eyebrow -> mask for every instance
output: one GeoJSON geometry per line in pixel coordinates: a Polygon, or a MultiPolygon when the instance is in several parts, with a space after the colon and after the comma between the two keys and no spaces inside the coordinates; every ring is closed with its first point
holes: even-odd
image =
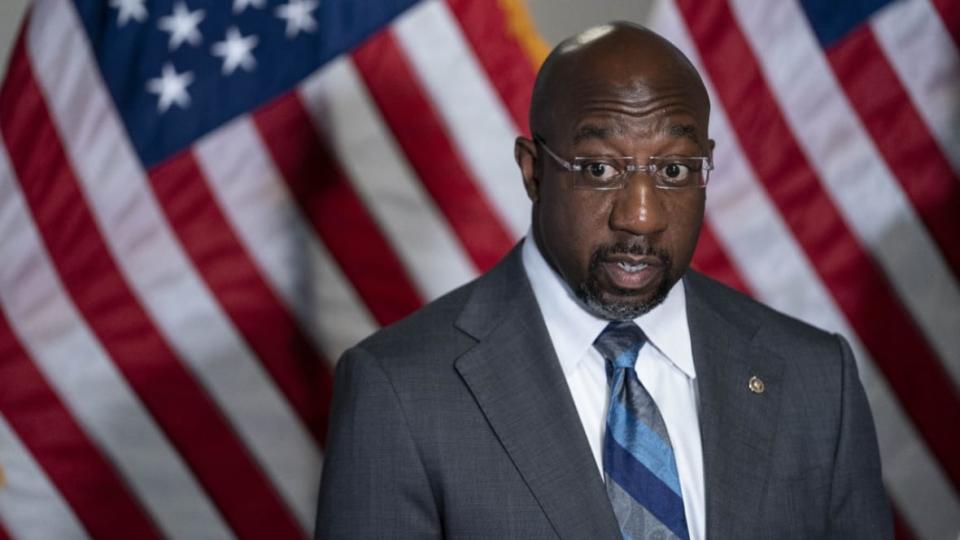
{"type": "Polygon", "coordinates": [[[587,124],[579,127],[574,135],[573,142],[575,144],[587,139],[607,139],[614,133],[622,133],[622,129],[618,127],[604,126],[593,124],[587,124]]]}
{"type": "Polygon", "coordinates": [[[691,124],[674,124],[667,127],[665,131],[674,138],[688,138],[695,142],[699,143],[696,134],[696,127],[691,124]]]}

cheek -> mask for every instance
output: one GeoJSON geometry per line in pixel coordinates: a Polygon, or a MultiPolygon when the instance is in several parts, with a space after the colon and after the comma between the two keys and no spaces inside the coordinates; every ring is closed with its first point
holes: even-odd
{"type": "Polygon", "coordinates": [[[562,275],[569,278],[578,277],[585,272],[594,249],[601,243],[607,230],[609,208],[605,207],[604,201],[594,193],[583,191],[571,190],[551,193],[544,192],[539,202],[540,210],[541,233],[555,264],[560,267],[562,275]]]}
{"type": "Polygon", "coordinates": [[[678,199],[672,204],[670,209],[669,242],[675,264],[680,268],[684,268],[689,264],[696,246],[703,219],[704,207],[704,198],[702,194],[688,199],[678,199]]]}

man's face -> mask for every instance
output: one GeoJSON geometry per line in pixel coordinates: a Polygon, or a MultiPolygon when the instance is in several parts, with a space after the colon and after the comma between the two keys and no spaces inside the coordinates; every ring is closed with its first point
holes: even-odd
{"type": "MultiPolygon", "coordinates": [[[[599,191],[574,187],[575,174],[565,170],[539,145],[526,140],[525,145],[536,152],[533,174],[536,186],[526,186],[534,201],[533,226],[535,239],[549,264],[561,275],[589,311],[608,320],[631,320],[660,303],[686,270],[692,258],[703,217],[705,194],[700,188],[669,190],[655,187],[654,178],[643,172],[633,173],[621,190],[599,191]]],[[[713,145],[706,135],[708,108],[702,95],[683,77],[669,76],[646,69],[632,70],[618,62],[610,70],[592,69],[571,78],[557,102],[549,133],[539,134],[549,148],[568,161],[582,156],[633,156],[638,164],[645,165],[649,156],[709,156],[713,145]]]]}

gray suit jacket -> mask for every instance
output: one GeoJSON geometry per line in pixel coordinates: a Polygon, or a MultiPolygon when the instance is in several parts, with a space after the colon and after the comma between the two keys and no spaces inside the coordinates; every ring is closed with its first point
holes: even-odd
{"type": "MultiPolygon", "coordinates": [[[[382,330],[344,354],[337,367],[332,416],[317,516],[316,538],[540,538],[595,539],[619,538],[618,525],[516,248],[495,269],[396,324],[382,330]]],[[[691,270],[684,279],[700,403],[699,413],[705,475],[707,532],[710,539],[892,538],[891,520],[882,484],[874,426],[847,342],[774,311],[691,270]],[[750,392],[747,381],[754,375],[766,383],[763,393],[750,392]]]]}

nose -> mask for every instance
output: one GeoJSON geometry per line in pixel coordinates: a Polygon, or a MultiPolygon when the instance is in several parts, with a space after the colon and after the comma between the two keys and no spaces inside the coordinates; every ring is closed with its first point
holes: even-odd
{"type": "Polygon", "coordinates": [[[653,179],[645,174],[634,174],[628,181],[626,186],[616,191],[614,202],[610,217],[610,225],[613,230],[626,232],[635,235],[654,235],[664,230],[668,222],[667,210],[664,204],[664,195],[663,191],[655,187],[653,179]]]}

